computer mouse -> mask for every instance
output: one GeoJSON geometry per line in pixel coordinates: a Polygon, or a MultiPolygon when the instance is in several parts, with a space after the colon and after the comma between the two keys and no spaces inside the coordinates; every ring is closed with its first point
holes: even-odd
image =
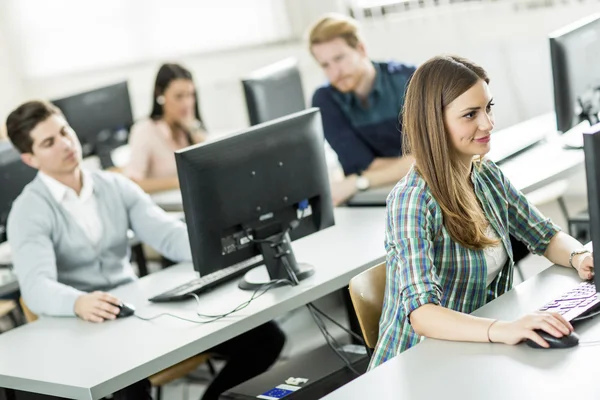
{"type": "Polygon", "coordinates": [[[134,314],[135,312],[135,308],[133,305],[126,303],[121,303],[120,307],[119,305],[120,310],[119,315],[118,313],[117,318],[122,318],[130,316],[134,314]]]}
{"type": "MultiPolygon", "coordinates": [[[[576,333],[572,332],[568,335],[563,336],[558,338],[542,330],[536,330],[535,332],[539,334],[550,346],[549,349],[558,348],[568,348],[576,346],[579,344],[579,337],[576,333]]],[[[527,345],[533,348],[546,349],[546,348],[540,346],[535,342],[529,339],[525,341],[527,345]]]]}

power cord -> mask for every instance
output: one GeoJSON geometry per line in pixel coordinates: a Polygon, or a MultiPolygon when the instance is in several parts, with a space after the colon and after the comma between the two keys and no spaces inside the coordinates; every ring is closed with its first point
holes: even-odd
{"type": "MultiPolygon", "coordinates": [[[[140,320],[149,321],[165,316],[169,316],[181,320],[194,323],[205,324],[217,321],[245,308],[254,300],[260,297],[274,287],[282,283],[286,283],[291,285],[291,281],[284,279],[278,279],[266,283],[254,291],[250,299],[240,304],[230,311],[223,314],[215,315],[210,315],[202,314],[196,310],[197,315],[202,318],[208,318],[208,320],[194,320],[168,313],[162,313],[152,317],[146,318],[147,317],[142,317],[135,313],[134,316],[140,320]]],[[[190,293],[190,296],[195,298],[199,309],[200,306],[200,300],[197,294],[190,293]]]]}
{"type": "MultiPolygon", "coordinates": [[[[321,314],[341,328],[346,332],[350,332],[320,310],[316,311],[318,309],[311,303],[307,303],[307,307],[315,323],[321,332],[329,346],[351,372],[358,376],[361,374],[355,369],[354,369],[351,363],[339,350],[341,346],[337,341],[329,332],[324,322],[317,313],[321,314]]],[[[285,257],[281,257],[282,263],[292,281],[296,285],[300,284],[295,273],[285,257]]],[[[361,337],[360,342],[364,343],[361,337]]],[[[279,252],[283,249],[278,248],[279,252]]],[[[353,333],[351,333],[354,335],[359,336],[353,333]]]]}

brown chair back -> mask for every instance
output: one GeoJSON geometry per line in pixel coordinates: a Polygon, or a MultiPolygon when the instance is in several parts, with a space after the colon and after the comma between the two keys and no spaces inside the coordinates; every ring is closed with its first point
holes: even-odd
{"type": "Polygon", "coordinates": [[[19,301],[27,322],[32,322],[38,319],[38,316],[31,311],[27,306],[23,300],[22,296],[19,300],[19,301]]]}
{"type": "Polygon", "coordinates": [[[386,277],[386,263],[384,262],[363,272],[351,279],[349,286],[350,294],[355,311],[367,346],[371,349],[375,347],[378,339],[379,327],[379,321],[381,316],[385,291],[386,277]]]}

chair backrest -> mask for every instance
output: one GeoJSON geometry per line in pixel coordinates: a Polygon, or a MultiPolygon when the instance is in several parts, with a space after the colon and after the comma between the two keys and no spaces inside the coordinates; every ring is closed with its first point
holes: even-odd
{"type": "Polygon", "coordinates": [[[19,301],[27,322],[32,322],[38,319],[38,316],[31,311],[27,306],[23,300],[22,296],[19,300],[19,301]]]}
{"type": "Polygon", "coordinates": [[[378,339],[379,327],[379,321],[381,316],[385,291],[386,277],[386,263],[384,262],[363,272],[351,279],[349,286],[350,294],[355,311],[366,343],[367,347],[371,348],[375,347],[378,339]]]}

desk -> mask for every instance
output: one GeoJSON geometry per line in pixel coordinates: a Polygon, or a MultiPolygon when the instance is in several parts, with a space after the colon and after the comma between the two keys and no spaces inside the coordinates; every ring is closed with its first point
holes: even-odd
{"type": "MultiPolygon", "coordinates": [[[[390,400],[471,399],[475,400],[484,399],[496,400],[515,399],[600,399],[600,383],[597,377],[597,366],[600,359],[600,319],[595,318],[576,325],[576,331],[580,337],[580,342],[598,341],[597,345],[582,345],[569,349],[538,350],[530,348],[524,344],[514,346],[484,343],[463,343],[428,339],[330,394],[325,400],[367,399],[390,400]]],[[[536,309],[576,285],[580,280],[574,270],[553,266],[516,287],[507,293],[473,313],[478,316],[508,320],[513,320],[536,309]]]]}
{"type": "MultiPolygon", "coordinates": [[[[385,212],[384,208],[363,208],[359,209],[336,209],[335,214],[336,226],[294,242],[293,247],[298,260],[310,263],[316,267],[316,273],[298,286],[273,289],[230,317],[210,324],[200,325],[182,321],[166,316],[150,322],[131,317],[99,324],[91,324],[75,318],[44,318],[0,335],[0,386],[77,399],[97,399],[203,351],[286,313],[346,286],[352,277],[385,259],[384,238],[385,212]]],[[[138,315],[150,317],[167,312],[194,319],[195,300],[168,304],[151,304],[145,299],[192,279],[196,276],[190,263],[175,266],[153,274],[112,292],[123,300],[136,306],[138,315]]],[[[251,293],[237,289],[237,282],[231,282],[201,296],[201,312],[218,314],[228,311],[249,298],[251,293]]]]}
{"type": "Polygon", "coordinates": [[[6,242],[0,243],[0,266],[8,266],[12,265],[12,260],[10,247],[7,241],[6,242]]]}
{"type": "Polygon", "coordinates": [[[9,268],[0,268],[0,296],[3,296],[13,294],[19,290],[18,282],[16,277],[13,273],[9,268]]]}
{"type": "Polygon", "coordinates": [[[183,211],[182,198],[180,189],[175,189],[173,190],[158,192],[150,195],[151,199],[161,208],[166,211],[171,212],[178,212],[183,211]]]}

